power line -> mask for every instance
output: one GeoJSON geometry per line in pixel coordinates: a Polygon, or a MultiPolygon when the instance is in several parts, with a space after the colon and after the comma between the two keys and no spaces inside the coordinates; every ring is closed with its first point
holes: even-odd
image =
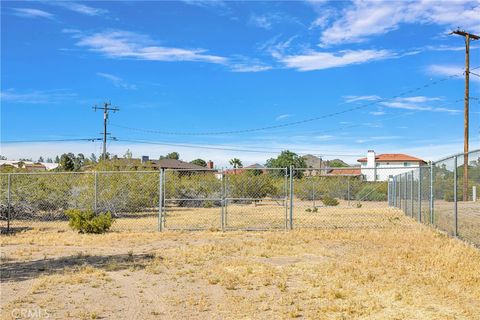
{"type": "MultiPolygon", "coordinates": [[[[269,130],[281,128],[303,124],[328,118],[347,113],[366,108],[376,104],[401,97],[421,90],[459,76],[464,75],[462,74],[451,75],[444,78],[427,83],[425,85],[414,88],[388,98],[381,99],[365,104],[340,111],[334,112],[319,116],[282,124],[246,129],[226,131],[195,132],[178,132],[149,129],[137,128],[112,123],[111,125],[116,127],[134,131],[167,135],[180,135],[193,136],[216,135],[238,134],[269,130]]],[[[471,69],[474,70],[480,68],[480,66],[471,69]]],[[[338,104],[341,105],[346,104],[346,102],[338,104]]]]}
{"type": "MultiPolygon", "coordinates": [[[[118,138],[116,141],[125,142],[130,142],[134,143],[147,144],[167,146],[182,147],[188,148],[205,149],[211,150],[232,151],[241,152],[262,153],[277,154],[286,148],[275,151],[258,150],[238,148],[226,147],[208,146],[189,144],[173,143],[157,141],[145,140],[123,139],[118,138]]],[[[321,151],[317,150],[311,150],[311,153],[320,154],[324,156],[364,156],[359,154],[333,154],[325,153],[321,151]]],[[[308,154],[306,153],[299,153],[302,154],[308,154]]]]}
{"type": "Polygon", "coordinates": [[[2,143],[31,143],[40,142],[38,143],[45,142],[63,142],[82,141],[88,141],[93,142],[103,140],[100,138],[74,138],[70,139],[47,139],[27,140],[8,140],[0,141],[2,143]]]}

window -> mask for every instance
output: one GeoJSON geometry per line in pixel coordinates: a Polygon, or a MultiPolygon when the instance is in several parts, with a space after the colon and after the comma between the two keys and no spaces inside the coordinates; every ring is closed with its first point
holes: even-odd
{"type": "Polygon", "coordinates": [[[404,166],[406,167],[410,165],[409,164],[408,162],[404,162],[404,166]]]}

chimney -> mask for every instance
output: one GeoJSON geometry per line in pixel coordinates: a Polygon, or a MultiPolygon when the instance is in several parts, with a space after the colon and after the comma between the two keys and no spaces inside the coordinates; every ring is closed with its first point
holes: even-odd
{"type": "Polygon", "coordinates": [[[207,168],[209,169],[213,169],[214,168],[214,164],[213,161],[209,160],[207,163],[207,168]]]}
{"type": "Polygon", "coordinates": [[[369,150],[367,154],[367,167],[371,168],[375,168],[376,166],[376,155],[374,150],[369,150]]]}
{"type": "Polygon", "coordinates": [[[149,156],[142,156],[141,159],[141,163],[145,163],[149,161],[149,156]]]}

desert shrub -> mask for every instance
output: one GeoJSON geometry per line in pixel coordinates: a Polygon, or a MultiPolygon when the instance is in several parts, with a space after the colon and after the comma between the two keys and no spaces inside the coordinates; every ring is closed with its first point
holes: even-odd
{"type": "Polygon", "coordinates": [[[357,193],[356,198],[357,200],[364,201],[386,201],[388,196],[387,193],[389,192],[384,190],[383,185],[366,185],[357,193]]]}
{"type": "Polygon", "coordinates": [[[323,204],[326,206],[337,206],[339,203],[340,202],[336,199],[332,197],[328,196],[324,196],[322,199],[323,204]]]}
{"type": "Polygon", "coordinates": [[[84,211],[74,209],[65,211],[65,213],[69,218],[69,225],[73,230],[77,230],[81,233],[97,233],[95,234],[103,233],[109,230],[113,222],[113,219],[110,212],[98,214],[95,214],[92,210],[88,210],[84,211]]]}

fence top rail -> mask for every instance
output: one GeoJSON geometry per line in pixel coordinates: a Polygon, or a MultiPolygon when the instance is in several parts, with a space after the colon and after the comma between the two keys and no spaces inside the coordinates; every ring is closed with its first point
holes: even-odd
{"type": "Polygon", "coordinates": [[[18,172],[0,173],[0,175],[4,176],[9,175],[60,175],[64,174],[67,175],[72,174],[70,175],[87,174],[111,174],[134,173],[140,173],[144,174],[149,173],[157,173],[158,175],[159,170],[141,171],[136,171],[133,170],[129,171],[56,171],[34,172],[18,172]]]}
{"type": "Polygon", "coordinates": [[[314,167],[310,168],[306,168],[294,167],[294,170],[309,171],[318,171],[335,170],[339,171],[358,170],[365,171],[374,170],[381,171],[398,170],[400,169],[413,170],[421,168],[429,168],[429,165],[424,165],[420,166],[402,166],[380,167],[328,167],[316,168],[314,167]]]}
{"type": "Polygon", "coordinates": [[[432,162],[432,163],[436,165],[437,164],[440,162],[443,162],[454,158],[455,157],[463,156],[463,155],[467,154],[469,155],[475,153],[480,153],[480,149],[474,149],[476,150],[472,150],[467,153],[459,153],[448,156],[432,162]]]}

